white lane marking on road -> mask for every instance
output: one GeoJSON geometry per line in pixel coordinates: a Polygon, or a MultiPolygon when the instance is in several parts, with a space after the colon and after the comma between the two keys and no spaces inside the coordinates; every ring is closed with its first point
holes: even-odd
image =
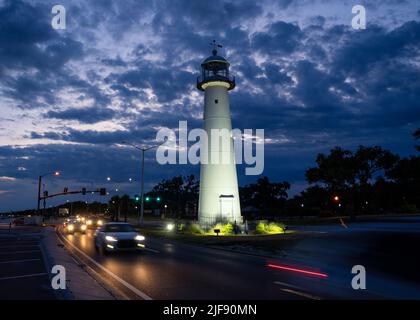
{"type": "Polygon", "coordinates": [[[6,277],[0,278],[0,281],[5,280],[9,280],[23,278],[32,277],[48,275],[47,273],[38,273],[36,274],[29,274],[25,275],[17,276],[6,277]]]}
{"type": "Polygon", "coordinates": [[[63,235],[63,239],[70,245],[87,259],[109,275],[130,290],[140,297],[146,300],[152,300],[152,298],[135,287],[129,283],[119,277],[109,270],[93,259],[73,244],[64,236],[63,235]]]}
{"type": "Polygon", "coordinates": [[[278,281],[274,281],[274,284],[288,287],[296,289],[302,290],[304,289],[300,287],[295,285],[290,284],[283,282],[278,281]]]}
{"type": "Polygon", "coordinates": [[[309,299],[316,300],[322,300],[321,298],[313,295],[298,291],[290,289],[282,288],[279,289],[285,292],[290,293],[304,297],[309,299]]]}
{"type": "Polygon", "coordinates": [[[39,247],[39,245],[30,245],[20,244],[18,245],[14,245],[4,246],[0,246],[0,249],[7,248],[12,248],[27,247],[39,247]]]}
{"type": "Polygon", "coordinates": [[[22,260],[13,260],[5,261],[1,261],[0,264],[18,263],[28,262],[35,261],[40,261],[40,259],[26,259],[22,260]]]}
{"type": "Polygon", "coordinates": [[[0,252],[0,254],[16,254],[27,253],[40,252],[40,250],[29,250],[27,251],[18,251],[4,252],[0,252]]]}

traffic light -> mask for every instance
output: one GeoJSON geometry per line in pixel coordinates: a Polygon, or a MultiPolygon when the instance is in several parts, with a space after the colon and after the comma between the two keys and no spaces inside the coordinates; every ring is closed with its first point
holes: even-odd
{"type": "Polygon", "coordinates": [[[68,193],[68,187],[65,187],[63,191],[64,193],[68,193]]]}
{"type": "Polygon", "coordinates": [[[139,195],[135,195],[134,198],[135,202],[138,202],[140,199],[139,195]]]}
{"type": "Polygon", "coordinates": [[[147,202],[151,201],[150,200],[150,197],[146,197],[145,200],[147,202]]]}
{"type": "Polygon", "coordinates": [[[86,195],[86,188],[82,188],[82,195],[86,195]]]}
{"type": "Polygon", "coordinates": [[[160,202],[161,200],[160,196],[159,198],[158,196],[156,199],[157,202],[160,202]]]}
{"type": "Polygon", "coordinates": [[[106,195],[106,188],[100,188],[99,192],[101,196],[106,195]]]}

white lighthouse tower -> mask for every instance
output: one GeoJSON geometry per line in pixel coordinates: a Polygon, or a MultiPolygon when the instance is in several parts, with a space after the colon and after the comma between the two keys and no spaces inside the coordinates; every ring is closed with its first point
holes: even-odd
{"type": "Polygon", "coordinates": [[[241,224],[242,220],[239,197],[237,176],[232,135],[231,134],[232,127],[228,91],[235,88],[235,78],[229,74],[229,62],[224,58],[218,55],[217,49],[221,47],[214,40],[212,55],[203,61],[201,65],[201,75],[197,80],[197,88],[204,92],[204,129],[207,133],[208,139],[207,154],[208,162],[201,162],[198,218],[200,225],[208,228],[219,222],[225,223],[227,222],[241,224]],[[212,131],[221,133],[218,137],[212,136],[212,131]],[[217,138],[219,143],[215,143],[217,138]]]}

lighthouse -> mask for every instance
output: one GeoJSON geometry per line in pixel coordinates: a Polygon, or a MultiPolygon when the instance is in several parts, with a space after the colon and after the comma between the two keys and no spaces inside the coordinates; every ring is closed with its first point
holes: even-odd
{"type": "Polygon", "coordinates": [[[197,89],[204,92],[204,129],[207,133],[208,141],[203,154],[207,155],[207,161],[201,161],[198,218],[200,226],[209,228],[217,223],[231,223],[242,224],[238,187],[233,138],[231,133],[232,127],[228,91],[235,89],[235,79],[229,72],[229,62],[217,53],[222,46],[213,41],[212,55],[203,61],[201,65],[201,75],[197,79],[197,89]]]}

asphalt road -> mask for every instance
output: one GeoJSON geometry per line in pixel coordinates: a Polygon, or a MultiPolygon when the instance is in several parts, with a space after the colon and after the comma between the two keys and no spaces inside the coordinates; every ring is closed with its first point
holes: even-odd
{"type": "Polygon", "coordinates": [[[404,298],[420,299],[420,283],[416,271],[420,268],[415,247],[420,243],[420,221],[401,222],[398,228],[392,228],[393,221],[356,225],[346,228],[342,226],[314,227],[303,228],[306,233],[298,243],[285,251],[284,257],[275,259],[185,244],[179,242],[156,239],[148,239],[147,246],[148,250],[141,253],[119,253],[106,256],[100,254],[94,248],[92,231],[85,235],[65,235],[67,245],[90,266],[103,276],[107,278],[129,298],[174,299],[340,299],[348,298],[359,299],[404,298]],[[367,272],[367,290],[354,290],[351,286],[352,275],[351,268],[355,265],[364,265],[367,272]],[[268,267],[268,264],[306,271],[317,272],[316,276],[295,271],[268,267]],[[326,273],[327,277],[317,275],[326,273]]]}
{"type": "Polygon", "coordinates": [[[57,299],[50,285],[50,282],[40,245],[42,235],[39,228],[27,227],[13,227],[9,233],[8,224],[0,224],[0,300],[5,300],[16,299],[23,300],[28,299],[32,300],[57,299]]]}

